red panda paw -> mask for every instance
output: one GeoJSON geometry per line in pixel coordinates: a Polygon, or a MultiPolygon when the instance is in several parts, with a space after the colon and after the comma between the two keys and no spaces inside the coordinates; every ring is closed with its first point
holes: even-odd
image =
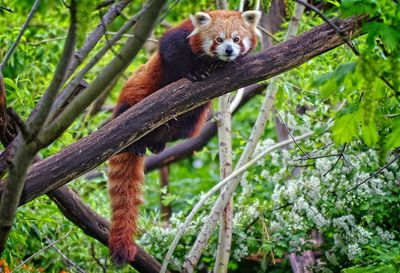
{"type": "Polygon", "coordinates": [[[120,267],[133,260],[137,252],[137,248],[136,245],[132,244],[126,245],[110,245],[109,249],[112,262],[118,267],[120,267]]]}

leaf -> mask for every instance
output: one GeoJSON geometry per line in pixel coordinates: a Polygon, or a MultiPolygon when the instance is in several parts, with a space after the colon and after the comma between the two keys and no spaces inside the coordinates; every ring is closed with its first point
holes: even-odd
{"type": "Polygon", "coordinates": [[[340,85],[349,74],[353,74],[356,70],[356,62],[349,62],[351,63],[344,64],[339,66],[336,70],[334,74],[336,79],[336,82],[340,85]]]}
{"type": "Polygon", "coordinates": [[[384,23],[378,22],[371,22],[364,26],[363,29],[364,31],[368,32],[369,36],[368,37],[368,42],[369,46],[372,46],[376,37],[379,36],[382,40],[387,45],[394,50],[398,48],[399,46],[400,40],[400,36],[399,31],[394,28],[391,26],[384,23]]]}
{"type": "Polygon", "coordinates": [[[18,86],[16,85],[12,79],[8,78],[3,78],[4,83],[6,87],[6,91],[7,90],[10,88],[12,88],[14,90],[18,90],[18,86]]]}
{"type": "Polygon", "coordinates": [[[359,132],[360,117],[359,112],[357,107],[356,111],[350,109],[346,109],[345,112],[350,111],[352,111],[351,112],[337,118],[336,118],[333,126],[331,130],[332,130],[333,138],[338,144],[343,144],[350,141],[353,137],[358,136],[359,132]]]}
{"type": "Polygon", "coordinates": [[[375,122],[373,121],[367,124],[366,122],[362,122],[361,131],[362,129],[362,138],[365,144],[370,147],[375,147],[376,144],[378,140],[378,134],[375,122]]]}
{"type": "Polygon", "coordinates": [[[400,146],[400,127],[399,127],[394,130],[388,135],[386,137],[384,143],[384,150],[387,151],[392,150],[390,149],[396,148],[400,146]]]}
{"type": "Polygon", "coordinates": [[[262,6],[264,13],[268,13],[270,9],[271,5],[271,0],[263,0],[262,2],[262,6]]]}

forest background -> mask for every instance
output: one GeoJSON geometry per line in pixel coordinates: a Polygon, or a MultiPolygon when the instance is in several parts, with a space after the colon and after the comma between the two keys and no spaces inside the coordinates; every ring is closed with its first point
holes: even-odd
{"type": "MultiPolygon", "coordinates": [[[[266,1],[229,1],[229,9],[262,9],[265,14],[260,24],[261,40],[253,56],[230,65],[201,83],[180,82],[186,90],[201,90],[188,99],[186,106],[173,105],[163,120],[189,109],[187,105],[253,84],[249,87],[231,94],[214,103],[214,114],[198,139],[171,144],[165,153],[148,158],[144,190],[145,202],[141,209],[139,244],[143,249],[142,258],[130,264],[140,272],[157,272],[177,234],[194,206],[201,200],[206,202],[194,217],[169,260],[168,269],[172,272],[190,271],[188,260],[196,259],[198,273],[212,269],[233,272],[399,272],[399,215],[400,151],[400,4],[394,0],[291,1],[266,1]],[[221,151],[231,156],[236,171],[250,159],[254,158],[233,181],[241,182],[233,197],[232,240],[229,262],[221,268],[214,261],[224,251],[218,248],[221,235],[216,228],[208,231],[210,238],[203,247],[198,245],[204,230],[211,226],[209,215],[214,204],[222,204],[217,192],[206,200],[207,192],[221,180],[220,153],[221,141],[232,138],[232,152],[221,151]],[[229,109],[229,103],[241,102],[232,116],[231,132],[218,140],[217,131],[227,125],[222,109],[229,109]],[[249,135],[258,129],[259,138],[253,139],[253,152],[249,147],[249,135]],[[295,34],[289,25],[305,36],[291,39],[295,34]],[[324,27],[315,28],[326,23],[326,18],[336,18],[324,27]],[[146,254],[156,258],[146,265],[146,254]],[[275,56],[286,56],[281,63],[275,56]]],[[[142,113],[145,123],[126,128],[132,131],[130,140],[124,130],[118,139],[118,129],[104,141],[101,129],[108,122],[119,91],[130,74],[148,59],[157,47],[157,40],[165,31],[196,12],[223,7],[224,1],[123,1],[9,1],[0,1],[1,123],[1,139],[3,150],[0,159],[1,183],[0,229],[5,230],[13,223],[11,232],[0,233],[1,272],[131,272],[130,265],[118,270],[111,264],[105,245],[108,223],[97,215],[108,219],[110,214],[105,161],[114,152],[149,130],[156,122],[150,110],[142,113]],[[14,216],[8,208],[18,206],[19,194],[13,194],[5,201],[6,183],[16,187],[14,193],[22,192],[21,205],[14,216]],[[79,54],[93,39],[96,30],[101,34],[82,60],[79,54]],[[70,163],[80,157],[83,163],[78,168],[69,170],[70,163]],[[10,49],[20,33],[21,38],[12,54],[10,49]],[[32,8],[32,17],[26,28],[22,28],[32,8]],[[67,58],[77,58],[73,70],[67,58]],[[88,152],[83,155],[75,154],[81,148],[88,152]],[[19,131],[18,141],[11,142],[19,131]]]]}

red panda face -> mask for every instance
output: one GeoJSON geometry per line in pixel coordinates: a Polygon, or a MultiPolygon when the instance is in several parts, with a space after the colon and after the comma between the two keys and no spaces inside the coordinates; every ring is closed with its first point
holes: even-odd
{"type": "Polygon", "coordinates": [[[256,44],[256,28],[261,15],[260,11],[247,11],[242,13],[237,11],[229,11],[219,10],[205,13],[201,11],[190,17],[194,28],[192,32],[188,37],[193,50],[198,54],[205,54],[209,56],[217,58],[223,61],[231,61],[240,56],[246,55],[256,44]]]}

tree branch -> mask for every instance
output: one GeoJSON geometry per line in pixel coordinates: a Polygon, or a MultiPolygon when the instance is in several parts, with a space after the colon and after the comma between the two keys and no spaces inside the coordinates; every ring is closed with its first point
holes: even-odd
{"type": "Polygon", "coordinates": [[[160,14],[167,2],[166,0],[153,0],[148,2],[144,8],[144,14],[135,26],[133,33],[134,37],[128,39],[121,51],[99,74],[89,87],[76,97],[59,115],[55,120],[50,123],[46,129],[39,133],[37,137],[43,147],[55,140],[74,120],[80,113],[104,91],[104,87],[115,77],[125,70],[132,60],[136,55],[146,41],[157,20],[155,20],[160,14]]]}
{"type": "MultiPolygon", "coordinates": [[[[148,97],[97,131],[69,146],[60,152],[33,165],[30,169],[20,203],[26,203],[41,195],[61,186],[97,166],[106,160],[112,155],[120,151],[151,130],[170,119],[201,104],[210,99],[221,95],[230,91],[279,74],[299,65],[331,49],[343,44],[341,37],[327,25],[324,24],[286,42],[270,48],[260,53],[239,60],[235,66],[228,66],[217,71],[207,79],[202,82],[192,82],[182,79],[164,88],[148,97]]],[[[344,20],[339,20],[335,23],[345,32],[354,36],[358,34],[362,26],[362,18],[352,18],[344,20]]],[[[0,184],[0,193],[4,192],[0,184]]]]}
{"type": "Polygon", "coordinates": [[[96,45],[101,38],[107,30],[106,28],[120,13],[132,0],[122,0],[113,4],[110,8],[104,15],[101,20],[101,21],[96,27],[89,35],[85,41],[82,47],[76,52],[75,52],[67,70],[66,79],[70,77],[78,66],[82,63],[85,58],[91,51],[96,45]]]}
{"type": "MultiPolygon", "coordinates": [[[[222,180],[228,176],[232,171],[232,139],[231,130],[232,130],[230,106],[229,101],[229,93],[220,97],[218,101],[219,109],[217,120],[218,134],[219,150],[220,172],[220,180],[222,180]]],[[[226,273],[228,269],[228,266],[232,241],[233,219],[233,198],[231,198],[224,210],[221,216],[218,244],[215,264],[213,272],[216,273],[226,273]]]]}
{"type": "MultiPolygon", "coordinates": [[[[2,71],[4,67],[12,55],[18,44],[28,26],[33,16],[33,15],[37,8],[39,4],[40,0],[35,0],[30,12],[29,12],[28,16],[21,29],[16,39],[6,54],[1,64],[0,65],[0,71],[2,71]]],[[[8,9],[4,9],[9,11],[11,11],[8,9]]]]}
{"type": "Polygon", "coordinates": [[[9,175],[4,192],[1,197],[0,208],[0,254],[3,252],[8,235],[11,229],[20,198],[24,185],[26,173],[28,168],[39,149],[36,143],[36,138],[37,134],[41,129],[47,116],[66,71],[66,67],[73,52],[75,42],[76,20],[76,8],[75,1],[73,0],[71,2],[70,14],[71,20],[68,35],[60,61],[57,67],[52,81],[44,96],[43,102],[37,114],[30,124],[28,135],[29,139],[25,138],[28,136],[19,137],[20,140],[11,164],[9,175]]]}
{"type": "Polygon", "coordinates": [[[142,10],[125,23],[111,39],[107,41],[106,45],[97,52],[90,60],[76,75],[60,94],[57,97],[57,99],[52,108],[50,116],[54,118],[54,113],[59,112],[59,108],[70,98],[73,91],[79,83],[81,81],[82,81],[87,72],[94,67],[94,66],[108,51],[115,43],[121,39],[123,34],[129,30],[132,26],[136,24],[137,20],[145,13],[146,9],[142,9],[142,10]]]}
{"type": "MultiPolygon", "coordinates": [[[[223,210],[229,202],[233,194],[241,179],[241,176],[238,176],[227,185],[214,205],[193,246],[185,260],[183,267],[185,272],[191,273],[196,266],[205,246],[206,246],[211,235],[223,210]]],[[[250,161],[258,143],[264,132],[265,127],[274,103],[274,99],[278,88],[274,83],[276,78],[273,77],[267,89],[267,93],[265,97],[258,116],[248,141],[235,169],[238,169],[250,161]]],[[[297,4],[295,14],[290,23],[284,40],[289,40],[295,36],[297,32],[300,19],[304,10],[304,6],[297,4]]]]}

